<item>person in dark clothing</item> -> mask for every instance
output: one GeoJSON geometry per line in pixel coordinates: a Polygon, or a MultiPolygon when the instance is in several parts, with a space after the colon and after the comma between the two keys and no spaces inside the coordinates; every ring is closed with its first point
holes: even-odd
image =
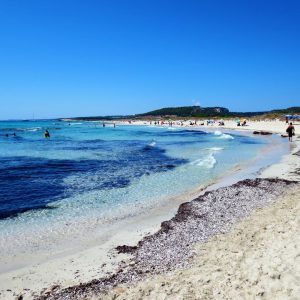
{"type": "Polygon", "coordinates": [[[287,128],[286,131],[288,133],[289,141],[292,142],[292,138],[295,133],[295,129],[291,122],[287,128]]]}
{"type": "Polygon", "coordinates": [[[44,135],[45,138],[50,138],[50,134],[48,130],[45,130],[44,135]]]}

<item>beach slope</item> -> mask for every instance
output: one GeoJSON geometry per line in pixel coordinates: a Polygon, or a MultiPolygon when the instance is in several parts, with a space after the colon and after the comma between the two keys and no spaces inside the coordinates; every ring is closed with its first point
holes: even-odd
{"type": "Polygon", "coordinates": [[[258,211],[254,214],[240,222],[230,233],[215,236],[207,243],[197,245],[196,249],[197,253],[194,258],[189,269],[178,271],[173,274],[153,277],[132,287],[121,285],[117,287],[105,296],[95,297],[93,299],[255,299],[259,298],[266,299],[299,299],[300,290],[300,188],[298,185],[282,196],[272,205],[258,211]]]}

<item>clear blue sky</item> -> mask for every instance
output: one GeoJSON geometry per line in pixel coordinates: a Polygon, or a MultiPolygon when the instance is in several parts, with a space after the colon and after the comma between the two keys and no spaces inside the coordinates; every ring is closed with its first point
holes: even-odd
{"type": "Polygon", "coordinates": [[[300,1],[239,0],[235,1],[143,0],[102,1],[50,0],[25,1],[3,0],[0,4],[0,119],[17,118],[31,118],[34,112],[36,118],[137,113],[168,106],[185,106],[199,103],[203,106],[224,106],[235,111],[254,111],[300,105],[300,1]]]}

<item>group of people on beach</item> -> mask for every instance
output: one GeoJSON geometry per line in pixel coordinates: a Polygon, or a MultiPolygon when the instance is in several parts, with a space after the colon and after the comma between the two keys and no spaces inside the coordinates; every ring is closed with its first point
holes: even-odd
{"type": "MultiPolygon", "coordinates": [[[[292,123],[293,122],[290,122],[286,130],[286,132],[290,142],[292,142],[293,137],[295,134],[295,128],[292,123]]],[[[44,133],[44,137],[47,139],[50,138],[50,134],[47,128],[44,133]]],[[[154,125],[160,125],[160,121],[156,121],[155,120],[154,125]]],[[[224,122],[219,122],[219,126],[223,126],[225,125],[224,122]]],[[[170,121],[168,125],[172,127],[174,123],[170,121]]],[[[195,123],[190,123],[190,125],[197,125],[197,124],[196,120],[195,123]]],[[[211,120],[207,121],[207,125],[210,125],[210,121],[211,120]]],[[[246,124],[246,123],[245,119],[242,125],[242,126],[246,124]]],[[[165,124],[162,120],[161,122],[161,126],[165,124]]],[[[16,137],[16,133],[13,133],[12,136],[15,137],[16,137]]],[[[5,134],[6,137],[9,137],[9,134],[5,134]]],[[[105,123],[102,123],[103,127],[105,127],[105,123]]],[[[116,126],[116,125],[117,124],[113,123],[115,129],[116,126]]],[[[183,126],[183,125],[182,121],[180,125],[183,126]]],[[[199,125],[204,125],[204,123],[203,123],[199,125]]],[[[239,123],[238,126],[241,126],[239,123]]],[[[151,121],[150,124],[152,123],[151,121]]],[[[282,136],[284,136],[283,134],[282,136]]]]}

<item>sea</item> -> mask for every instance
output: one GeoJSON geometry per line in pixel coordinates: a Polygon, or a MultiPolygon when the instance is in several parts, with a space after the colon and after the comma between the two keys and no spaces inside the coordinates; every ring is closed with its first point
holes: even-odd
{"type": "MultiPolygon", "coordinates": [[[[104,128],[101,122],[69,122],[54,120],[35,120],[33,121],[0,121],[0,252],[8,254],[15,249],[34,249],[47,248],[68,236],[84,236],[96,228],[105,232],[110,225],[120,220],[144,214],[153,207],[159,207],[162,202],[208,185],[235,170],[247,165],[253,166],[258,161],[271,161],[263,158],[268,156],[266,149],[273,149],[273,159],[285,151],[278,136],[259,137],[234,131],[228,131],[221,129],[206,129],[149,125],[145,126],[107,124],[104,128]],[[44,132],[47,128],[51,138],[44,138],[44,132]]],[[[250,172],[257,172],[264,164],[257,164],[257,168],[250,172]]]]}

